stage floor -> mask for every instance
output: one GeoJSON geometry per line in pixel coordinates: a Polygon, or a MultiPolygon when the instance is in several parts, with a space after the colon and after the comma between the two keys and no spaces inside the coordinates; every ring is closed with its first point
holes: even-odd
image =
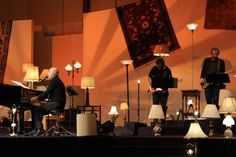
{"type": "Polygon", "coordinates": [[[35,155],[40,156],[61,156],[65,157],[72,156],[77,156],[81,157],[86,156],[96,155],[96,157],[165,157],[187,157],[186,151],[186,147],[188,143],[192,143],[196,147],[198,157],[215,156],[220,156],[229,157],[236,156],[236,138],[234,137],[231,139],[226,139],[222,136],[218,137],[209,137],[201,139],[186,139],[181,135],[176,135],[146,136],[141,135],[137,136],[91,136],[77,137],[75,134],[71,136],[39,136],[35,137],[31,136],[25,136],[21,135],[12,137],[8,134],[0,137],[0,156],[31,156],[35,155]]]}

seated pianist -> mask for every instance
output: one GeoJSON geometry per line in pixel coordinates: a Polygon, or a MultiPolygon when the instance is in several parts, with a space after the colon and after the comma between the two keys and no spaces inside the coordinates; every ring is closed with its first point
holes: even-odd
{"type": "Polygon", "coordinates": [[[59,74],[59,69],[56,67],[51,67],[48,72],[47,74],[47,78],[46,78],[49,82],[47,89],[43,92],[37,96],[33,97],[30,99],[33,104],[31,109],[32,115],[32,119],[34,124],[34,128],[29,134],[29,135],[36,136],[40,136],[45,132],[43,128],[42,119],[43,121],[43,116],[48,114],[49,113],[53,110],[64,110],[64,109],[66,102],[66,95],[65,86],[62,80],[60,79],[59,74]],[[48,101],[42,105],[38,106],[35,105],[34,102],[47,100],[46,99],[50,101],[48,101]]]}
{"type": "Polygon", "coordinates": [[[18,131],[18,134],[22,134],[25,130],[24,129],[24,111],[28,109],[30,109],[32,117],[32,126],[33,130],[28,134],[34,136],[39,136],[43,134],[44,132],[42,123],[43,115],[47,115],[50,111],[55,110],[64,110],[64,109],[66,102],[66,95],[64,83],[62,81],[59,77],[59,69],[56,67],[51,67],[48,71],[47,76],[44,80],[48,80],[48,86],[45,91],[41,91],[39,92],[36,90],[28,88],[16,81],[13,83],[17,83],[17,85],[0,84],[0,104],[2,104],[7,107],[11,108],[14,103],[17,107],[19,115],[19,126],[17,127],[18,131]],[[46,99],[51,100],[43,104],[38,105],[40,104],[38,102],[46,100],[46,99]]]}

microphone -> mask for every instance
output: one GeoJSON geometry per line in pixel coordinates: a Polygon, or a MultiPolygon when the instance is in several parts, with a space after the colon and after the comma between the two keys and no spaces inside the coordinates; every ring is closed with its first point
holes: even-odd
{"type": "Polygon", "coordinates": [[[38,81],[41,82],[45,81],[48,77],[47,75],[46,77],[38,81]]]}

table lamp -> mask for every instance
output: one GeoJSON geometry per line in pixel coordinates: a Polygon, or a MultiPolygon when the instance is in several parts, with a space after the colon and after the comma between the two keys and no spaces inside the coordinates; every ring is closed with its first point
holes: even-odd
{"type": "Polygon", "coordinates": [[[31,89],[35,88],[34,87],[33,83],[39,81],[39,68],[38,66],[30,65],[32,66],[28,66],[26,72],[26,73],[23,80],[27,82],[31,83],[30,86],[31,89]]]}
{"type": "Polygon", "coordinates": [[[208,136],[202,131],[201,127],[197,121],[194,122],[193,121],[190,125],[189,129],[187,133],[187,134],[183,137],[188,139],[193,138],[204,138],[208,136]]]}
{"type": "Polygon", "coordinates": [[[156,136],[161,135],[162,128],[161,123],[161,119],[165,119],[164,113],[161,105],[159,105],[153,104],[151,107],[151,109],[148,116],[149,119],[154,119],[155,123],[155,125],[153,129],[155,137],[156,136]]]}
{"type": "Polygon", "coordinates": [[[228,96],[230,97],[225,97],[221,106],[220,107],[219,112],[222,113],[226,114],[225,119],[223,121],[223,125],[226,125],[226,129],[224,133],[225,138],[227,138],[228,139],[233,137],[233,133],[230,126],[235,125],[234,119],[232,117],[232,112],[235,112],[236,110],[236,102],[234,97],[232,96],[228,96]]]}
{"type": "Polygon", "coordinates": [[[212,136],[214,135],[214,126],[213,119],[221,118],[220,117],[220,115],[218,110],[215,104],[207,104],[203,112],[202,117],[205,118],[210,119],[209,126],[209,134],[207,135],[212,136]]]}
{"type": "Polygon", "coordinates": [[[126,121],[126,110],[128,110],[128,104],[125,102],[124,102],[120,104],[120,110],[124,112],[123,114],[124,114],[123,118],[124,120],[124,124],[126,121]]]}
{"type": "Polygon", "coordinates": [[[111,108],[108,114],[111,115],[112,115],[112,122],[114,125],[119,114],[117,110],[116,106],[111,106],[111,108]]]}
{"type": "Polygon", "coordinates": [[[91,89],[95,88],[95,81],[94,77],[89,76],[85,76],[81,78],[81,87],[82,89],[86,89],[86,101],[85,106],[90,106],[89,101],[89,89],[91,89]]]}
{"type": "Polygon", "coordinates": [[[228,113],[224,119],[223,121],[223,125],[227,126],[226,127],[226,129],[224,133],[225,138],[227,138],[228,139],[233,137],[233,133],[231,129],[231,126],[234,125],[235,125],[235,123],[234,119],[233,119],[231,114],[228,113]]]}

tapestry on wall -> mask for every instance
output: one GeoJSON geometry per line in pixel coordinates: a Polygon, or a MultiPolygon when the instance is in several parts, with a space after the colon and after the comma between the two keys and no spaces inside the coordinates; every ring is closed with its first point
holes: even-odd
{"type": "Polygon", "coordinates": [[[153,51],[156,44],[160,44],[167,43],[169,47],[170,51],[172,51],[180,47],[175,35],[167,10],[165,5],[164,0],[144,0],[117,8],[117,12],[121,26],[123,31],[130,56],[133,61],[134,69],[147,63],[157,58],[153,55],[153,51]]]}
{"type": "Polygon", "coordinates": [[[209,29],[218,29],[235,30],[236,28],[236,0],[207,0],[206,11],[204,26],[204,28],[209,29]]]}
{"type": "Polygon", "coordinates": [[[12,25],[12,21],[0,21],[0,83],[3,83],[5,71],[7,60],[8,52],[10,37],[11,29],[12,25]]]}

